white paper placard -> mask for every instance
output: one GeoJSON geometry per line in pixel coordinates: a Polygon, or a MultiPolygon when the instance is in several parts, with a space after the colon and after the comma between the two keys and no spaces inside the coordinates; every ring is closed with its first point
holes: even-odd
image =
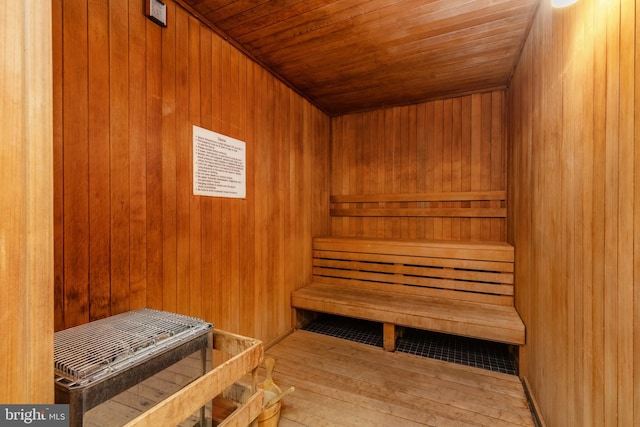
{"type": "Polygon", "coordinates": [[[234,198],[246,198],[246,146],[245,142],[193,125],[193,195],[234,198]]]}

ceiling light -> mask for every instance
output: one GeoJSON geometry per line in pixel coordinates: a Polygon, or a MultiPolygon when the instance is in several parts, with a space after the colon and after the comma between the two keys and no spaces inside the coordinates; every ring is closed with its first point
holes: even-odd
{"type": "Polygon", "coordinates": [[[560,8],[568,6],[573,4],[577,2],[577,0],[551,0],[551,3],[554,8],[560,8]]]}

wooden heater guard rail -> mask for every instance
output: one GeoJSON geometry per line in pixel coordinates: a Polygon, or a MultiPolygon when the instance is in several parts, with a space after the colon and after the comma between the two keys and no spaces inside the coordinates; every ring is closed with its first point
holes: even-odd
{"type": "Polygon", "coordinates": [[[404,193],[343,195],[334,195],[330,197],[331,207],[330,212],[331,216],[374,217],[455,217],[478,218],[506,218],[506,191],[474,191],[471,192],[404,193]],[[427,206],[411,206],[419,203],[427,206]],[[431,206],[434,202],[438,206],[431,206]]]}
{"type": "Polygon", "coordinates": [[[313,282],[292,293],[292,308],[328,313],[383,322],[384,348],[391,351],[395,349],[397,334],[396,325],[429,330],[519,345],[526,343],[524,325],[514,306],[514,248],[506,243],[360,239],[354,238],[324,237],[313,240],[313,282]]]}
{"type": "Polygon", "coordinates": [[[263,391],[257,387],[257,368],[263,359],[264,353],[263,345],[261,341],[233,334],[219,330],[213,330],[213,348],[227,354],[232,355],[231,358],[143,413],[125,425],[125,427],[154,427],[166,425],[177,425],[211,401],[216,397],[221,395],[239,404],[237,409],[218,425],[227,427],[234,426],[245,426],[253,424],[262,411],[263,399],[263,391]],[[250,371],[254,382],[251,386],[243,386],[237,382],[250,371]]]}

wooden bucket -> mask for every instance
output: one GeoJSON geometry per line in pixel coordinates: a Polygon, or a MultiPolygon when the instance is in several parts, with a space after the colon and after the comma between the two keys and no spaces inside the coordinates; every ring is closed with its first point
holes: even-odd
{"type": "MultiPolygon", "coordinates": [[[[281,394],[281,389],[272,381],[272,374],[274,367],[276,361],[272,358],[266,358],[265,363],[267,373],[265,381],[257,386],[264,390],[264,404],[265,404],[275,397],[281,394]]],[[[257,419],[259,427],[276,427],[279,421],[281,405],[280,401],[269,407],[263,410],[257,419]]]]}
{"type": "MultiPolygon", "coordinates": [[[[259,427],[276,427],[279,421],[281,406],[281,402],[277,402],[268,408],[264,409],[257,419],[259,427]]],[[[265,403],[272,398],[276,396],[276,394],[272,392],[265,390],[265,403]]]]}

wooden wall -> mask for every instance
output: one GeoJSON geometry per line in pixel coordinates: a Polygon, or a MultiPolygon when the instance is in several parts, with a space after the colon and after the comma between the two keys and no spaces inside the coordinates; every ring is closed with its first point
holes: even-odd
{"type": "Polygon", "coordinates": [[[640,52],[640,2],[582,0],[568,9],[552,10],[546,1],[542,2],[509,90],[510,132],[508,237],[516,246],[517,307],[527,327],[527,345],[521,356],[521,374],[537,404],[541,416],[548,426],[640,426],[640,236],[640,65],[637,60],[640,52]]]}
{"type": "Polygon", "coordinates": [[[51,4],[37,0],[4,0],[0,6],[0,187],[0,327],[2,331],[0,342],[0,403],[5,404],[46,404],[53,403],[53,286],[53,189],[51,183],[53,167],[52,139],[51,76],[51,4]]]}
{"type": "Polygon", "coordinates": [[[173,2],[167,1],[168,26],[162,29],[144,17],[140,0],[53,0],[53,20],[55,129],[55,325],[57,330],[144,306],[203,317],[219,328],[260,338],[268,343],[291,328],[289,291],[311,279],[311,235],[328,233],[328,171],[329,118],[250,60],[173,2]],[[197,125],[247,142],[247,200],[192,196],[192,125],[197,125]]]}
{"type": "MultiPolygon", "coordinates": [[[[387,217],[332,216],[331,231],[333,235],[346,236],[425,239],[506,241],[505,217],[462,217],[439,213],[408,217],[402,210],[419,209],[421,213],[430,208],[505,208],[505,201],[426,201],[439,199],[445,200],[447,194],[506,190],[505,94],[502,90],[466,96],[337,117],[332,119],[331,196],[358,195],[379,195],[389,201],[389,195],[418,195],[421,201],[350,204],[352,209],[365,209],[369,206],[397,208],[399,216],[387,217]]],[[[333,208],[346,207],[341,203],[333,203],[333,208]]]]}

